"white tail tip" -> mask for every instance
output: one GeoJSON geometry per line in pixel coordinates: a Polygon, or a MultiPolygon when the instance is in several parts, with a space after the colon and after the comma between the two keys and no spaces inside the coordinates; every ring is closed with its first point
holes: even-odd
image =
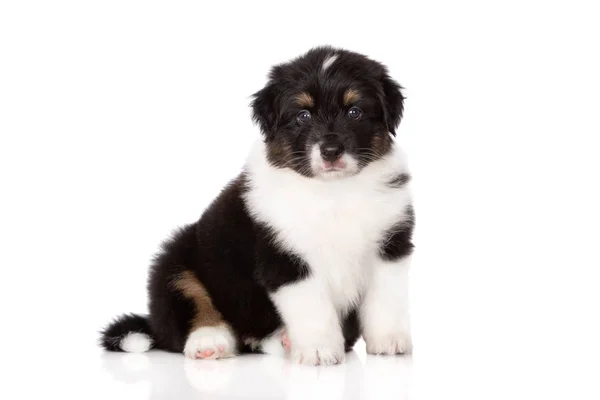
{"type": "Polygon", "coordinates": [[[120,341],[120,347],[123,351],[133,353],[141,353],[145,352],[149,350],[152,344],[151,338],[147,335],[142,333],[133,332],[128,334],[120,341]]]}

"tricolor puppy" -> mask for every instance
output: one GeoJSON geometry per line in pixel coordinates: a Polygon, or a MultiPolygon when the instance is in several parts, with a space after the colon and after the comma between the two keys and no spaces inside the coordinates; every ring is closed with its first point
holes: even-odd
{"type": "Polygon", "coordinates": [[[410,178],[404,155],[393,139],[404,109],[401,88],[389,75],[385,66],[358,53],[322,46],[272,69],[266,86],[255,94],[252,104],[253,116],[263,135],[251,151],[242,172],[226,186],[197,222],[182,228],[166,241],[149,270],[149,316],[125,315],[115,320],[103,332],[102,343],[106,350],[140,352],[153,348],[182,353],[191,358],[211,359],[228,357],[245,352],[286,353],[297,363],[327,365],[340,363],[362,334],[370,354],[399,354],[411,351],[408,300],[408,279],[414,218],[409,189],[410,178]]]}

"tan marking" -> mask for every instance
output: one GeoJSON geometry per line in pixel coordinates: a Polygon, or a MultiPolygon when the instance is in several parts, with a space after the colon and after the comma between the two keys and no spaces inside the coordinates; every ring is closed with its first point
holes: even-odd
{"type": "Polygon", "coordinates": [[[378,133],[373,136],[371,145],[373,153],[379,158],[380,158],[389,151],[392,141],[389,133],[385,132],[381,132],[383,133],[378,133]]]}
{"type": "Polygon", "coordinates": [[[189,271],[185,271],[178,276],[174,283],[174,287],[182,292],[184,296],[194,301],[196,308],[196,314],[192,320],[190,332],[201,327],[226,325],[220,312],[216,309],[211,300],[210,296],[205,288],[193,273],[189,271]]]}
{"type": "Polygon", "coordinates": [[[306,92],[302,92],[297,95],[296,94],[295,100],[297,105],[304,108],[309,108],[314,106],[314,100],[312,96],[306,92]]]}
{"type": "Polygon", "coordinates": [[[267,155],[270,162],[279,167],[283,168],[292,166],[293,157],[292,156],[292,147],[285,139],[278,136],[272,143],[269,147],[268,145],[267,155]]]}
{"type": "Polygon", "coordinates": [[[360,99],[360,94],[357,90],[353,89],[348,89],[344,94],[343,100],[344,104],[344,105],[348,106],[354,103],[360,99]]]}

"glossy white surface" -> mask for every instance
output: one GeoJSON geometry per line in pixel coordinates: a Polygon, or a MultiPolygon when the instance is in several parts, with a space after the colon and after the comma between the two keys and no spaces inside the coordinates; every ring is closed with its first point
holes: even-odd
{"type": "Polygon", "coordinates": [[[101,361],[106,380],[112,387],[112,396],[119,397],[134,388],[137,392],[132,398],[162,399],[171,398],[183,399],[194,398],[227,399],[252,398],[257,399],[302,399],[325,398],[333,400],[340,399],[408,399],[411,383],[412,357],[361,357],[355,352],[350,353],[345,364],[328,367],[314,367],[295,365],[284,359],[274,356],[250,355],[222,360],[205,361],[188,359],[179,355],[160,352],[151,352],[146,354],[102,354],[101,361]]]}
{"type": "MultiPolygon", "coordinates": [[[[0,387],[0,399],[19,398],[28,399],[60,397],[64,398],[148,400],[171,399],[281,399],[289,400],[322,399],[330,400],[349,399],[399,400],[418,399],[444,400],[457,399],[583,399],[599,399],[597,352],[592,348],[585,350],[577,343],[561,351],[541,347],[534,342],[493,347],[485,344],[491,337],[461,339],[456,333],[448,332],[449,341],[418,341],[414,356],[366,356],[364,342],[359,341],[345,364],[328,367],[315,367],[296,365],[276,356],[249,355],[223,360],[188,360],[183,355],[154,351],[142,354],[106,353],[90,344],[94,339],[90,334],[71,341],[72,349],[51,348],[44,350],[40,341],[33,354],[13,346],[8,349],[10,358],[2,359],[4,378],[0,387]]],[[[55,342],[59,336],[48,336],[55,342]]]]}

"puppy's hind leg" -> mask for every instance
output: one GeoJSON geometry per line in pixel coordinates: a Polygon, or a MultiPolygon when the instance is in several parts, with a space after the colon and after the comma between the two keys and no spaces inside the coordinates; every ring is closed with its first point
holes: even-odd
{"type": "Polygon", "coordinates": [[[178,276],[174,283],[176,288],[181,291],[183,295],[193,301],[195,305],[196,312],[194,317],[190,324],[191,328],[184,347],[184,354],[188,357],[194,359],[218,359],[230,357],[236,355],[237,351],[237,341],[233,331],[213,304],[209,294],[205,288],[195,275],[191,271],[186,271],[178,276]]]}

